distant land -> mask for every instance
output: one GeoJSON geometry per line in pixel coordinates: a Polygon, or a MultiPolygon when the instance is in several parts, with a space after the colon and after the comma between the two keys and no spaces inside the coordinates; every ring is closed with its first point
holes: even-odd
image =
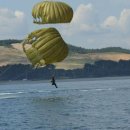
{"type": "Polygon", "coordinates": [[[130,50],[121,48],[119,47],[110,47],[99,49],[87,49],[70,45],[68,45],[69,47],[69,54],[67,58],[62,62],[52,65],[50,65],[50,67],[46,66],[41,68],[35,69],[30,65],[22,49],[22,43],[21,45],[22,40],[1,40],[0,43],[0,81],[21,80],[41,80],[50,79],[52,75],[53,72],[55,72],[56,77],[59,79],[81,78],[104,77],[123,76],[130,76],[130,50]]]}
{"type": "MultiPolygon", "coordinates": [[[[73,46],[74,45],[69,45],[69,55],[63,62],[57,63],[55,64],[56,68],[61,69],[70,69],[83,68],[86,63],[90,64],[94,64],[96,61],[103,60],[119,61],[122,60],[130,60],[130,51],[129,49],[125,49],[118,47],[110,47],[99,49],[87,49],[79,47],[73,46]]],[[[22,43],[21,45],[22,40],[10,39],[8,40],[0,40],[0,66],[4,66],[8,64],[29,64],[29,62],[26,57],[22,49],[22,43]]]]}

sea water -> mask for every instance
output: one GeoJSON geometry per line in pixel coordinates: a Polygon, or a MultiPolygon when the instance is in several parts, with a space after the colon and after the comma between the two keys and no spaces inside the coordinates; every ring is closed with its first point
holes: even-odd
{"type": "Polygon", "coordinates": [[[12,82],[12,81],[4,83],[2,81],[0,84],[0,130],[130,130],[130,77],[125,77],[123,78],[105,78],[85,79],[65,80],[57,81],[58,88],[57,89],[48,81],[45,82],[41,81],[24,81],[12,82]]]}

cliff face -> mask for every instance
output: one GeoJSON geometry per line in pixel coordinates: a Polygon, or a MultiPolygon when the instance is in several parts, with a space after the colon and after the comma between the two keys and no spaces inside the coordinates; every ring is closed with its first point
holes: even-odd
{"type": "MultiPolygon", "coordinates": [[[[94,63],[95,61],[102,60],[110,60],[114,61],[125,60],[130,60],[130,54],[126,53],[122,51],[118,52],[117,51],[115,52],[113,51],[112,53],[111,51],[107,52],[103,52],[99,50],[97,51],[99,52],[93,51],[88,52],[86,51],[85,53],[85,48],[83,53],[82,54],[82,49],[77,47],[76,49],[73,49],[71,45],[70,52],[69,56],[62,62],[54,64],[56,65],[56,68],[72,69],[79,68],[83,68],[84,64],[87,63],[94,63]],[[80,50],[81,52],[78,51],[80,50]],[[76,50],[77,48],[77,52],[76,50]]],[[[21,43],[11,43],[11,44],[7,46],[8,45],[0,45],[0,66],[6,65],[9,64],[20,64],[18,63],[25,64],[29,64],[29,62],[26,57],[23,51],[22,52],[22,47],[21,43]]]]}

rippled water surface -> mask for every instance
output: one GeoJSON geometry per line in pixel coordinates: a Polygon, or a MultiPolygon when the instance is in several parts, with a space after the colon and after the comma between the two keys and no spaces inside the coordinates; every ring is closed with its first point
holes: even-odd
{"type": "Polygon", "coordinates": [[[59,88],[57,89],[48,82],[36,81],[26,81],[16,82],[0,83],[0,130],[130,130],[130,78],[112,78],[90,79],[85,79],[81,80],[81,79],[65,81],[58,81],[57,83],[59,88]]]}

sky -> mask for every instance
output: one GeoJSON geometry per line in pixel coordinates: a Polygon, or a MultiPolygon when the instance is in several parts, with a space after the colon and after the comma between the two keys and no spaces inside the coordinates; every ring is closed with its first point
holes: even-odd
{"type": "Polygon", "coordinates": [[[57,28],[62,36],[65,42],[69,44],[86,48],[91,48],[96,49],[94,48],[115,47],[122,47],[128,49],[130,49],[130,0],[58,0],[64,2],[68,4],[72,7],[74,11],[74,15],[72,20],[71,23],[67,24],[61,24],[55,25],[57,24],[45,25],[37,25],[33,23],[33,18],[31,14],[32,9],[35,4],[42,1],[43,0],[0,0],[0,40],[7,39],[24,39],[30,33],[35,30],[40,28],[53,27],[57,28]]]}

